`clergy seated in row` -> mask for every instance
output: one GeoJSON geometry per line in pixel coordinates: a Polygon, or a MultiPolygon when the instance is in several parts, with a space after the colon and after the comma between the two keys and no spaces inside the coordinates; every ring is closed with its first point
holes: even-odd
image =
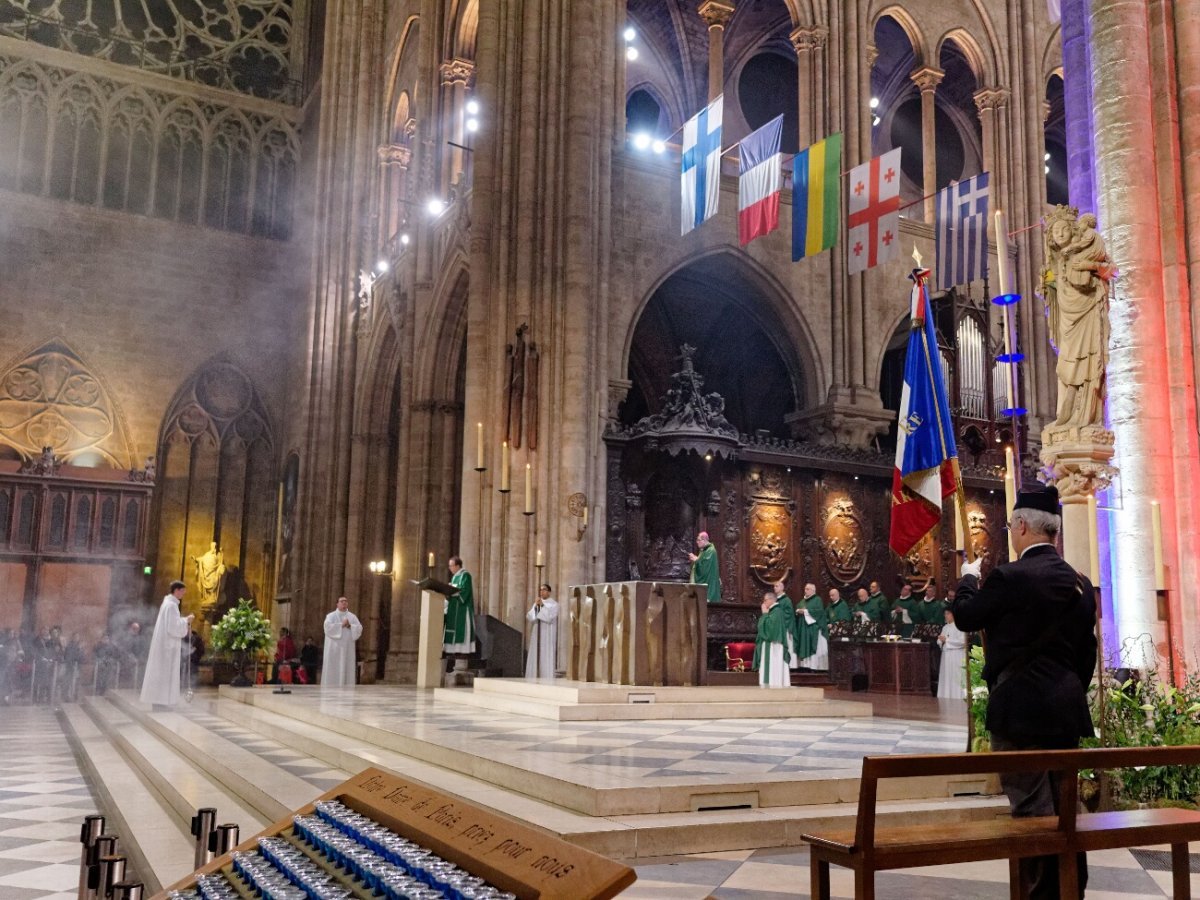
{"type": "Polygon", "coordinates": [[[543,583],[539,588],[538,595],[526,616],[529,625],[525,677],[530,679],[545,678],[554,678],[556,674],[557,627],[559,606],[553,597],[550,585],[543,583]]]}
{"type": "Polygon", "coordinates": [[[796,650],[797,664],[799,668],[814,671],[826,671],[829,667],[828,645],[829,623],[826,607],[817,594],[814,583],[805,584],[803,597],[796,603],[793,620],[796,637],[796,650]]]}
{"type": "Polygon", "coordinates": [[[941,660],[937,696],[941,699],[964,699],[966,695],[965,686],[965,670],[967,647],[967,635],[956,627],[952,612],[948,609],[943,613],[945,623],[937,640],[941,650],[941,660]]]}
{"type": "Polygon", "coordinates": [[[788,620],[785,607],[779,603],[774,592],[765,592],[761,606],[762,614],[759,620],[753,666],[759,673],[759,686],[781,688],[790,686],[789,652],[787,648],[787,635],[793,626],[788,620]]]}

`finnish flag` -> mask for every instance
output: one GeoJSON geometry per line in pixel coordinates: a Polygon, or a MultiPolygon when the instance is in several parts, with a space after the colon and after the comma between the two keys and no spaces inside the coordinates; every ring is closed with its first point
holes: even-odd
{"type": "Polygon", "coordinates": [[[717,212],[720,189],[720,170],[723,97],[719,96],[709,105],[686,123],[683,130],[681,173],[681,234],[686,234],[717,212]]]}

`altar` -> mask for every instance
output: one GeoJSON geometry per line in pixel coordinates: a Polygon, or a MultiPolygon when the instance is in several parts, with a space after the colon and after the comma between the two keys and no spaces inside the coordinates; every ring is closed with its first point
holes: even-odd
{"type": "Polygon", "coordinates": [[[839,689],[851,691],[853,674],[865,673],[868,680],[868,692],[879,693],[908,694],[927,696],[931,694],[930,644],[923,641],[892,641],[872,640],[864,641],[832,640],[830,644],[830,678],[839,689]]]}
{"type": "Polygon", "coordinates": [[[671,686],[703,685],[707,683],[707,591],[704,585],[675,582],[632,581],[571,586],[567,597],[565,618],[568,680],[618,685],[671,686]]]}

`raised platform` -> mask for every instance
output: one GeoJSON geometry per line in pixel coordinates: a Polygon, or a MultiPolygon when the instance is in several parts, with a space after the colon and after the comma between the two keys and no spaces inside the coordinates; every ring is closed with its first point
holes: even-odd
{"type": "Polygon", "coordinates": [[[476,679],[471,689],[435,689],[435,701],[565,722],[634,721],[710,719],[860,718],[872,716],[870,703],[826,699],[820,688],[796,687],[774,689],[737,685],[645,687],[614,685],[556,679],[487,679],[476,679]]]}

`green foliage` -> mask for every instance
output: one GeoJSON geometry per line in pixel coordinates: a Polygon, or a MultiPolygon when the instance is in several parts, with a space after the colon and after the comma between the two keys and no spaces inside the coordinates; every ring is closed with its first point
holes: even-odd
{"type": "Polygon", "coordinates": [[[273,640],[269,621],[251,600],[239,599],[238,605],[229,610],[212,629],[211,644],[215,650],[236,653],[254,654],[269,647],[273,640]]]}
{"type": "Polygon", "coordinates": [[[986,752],[990,750],[990,735],[986,727],[987,706],[989,693],[987,685],[982,676],[984,661],[983,649],[979,646],[971,646],[969,650],[968,667],[969,678],[968,693],[970,700],[970,714],[973,724],[972,752],[986,752]]]}

